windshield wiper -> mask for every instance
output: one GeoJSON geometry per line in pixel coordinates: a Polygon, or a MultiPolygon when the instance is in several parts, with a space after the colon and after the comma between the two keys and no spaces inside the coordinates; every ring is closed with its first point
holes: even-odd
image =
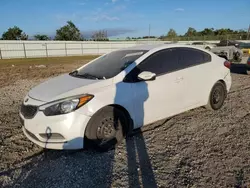
{"type": "Polygon", "coordinates": [[[75,77],[83,78],[92,79],[98,79],[96,80],[102,79],[98,77],[90,74],[89,73],[79,74],[78,75],[78,71],[76,70],[68,74],[75,77]]]}
{"type": "Polygon", "coordinates": [[[69,75],[76,76],[78,74],[78,70],[75,70],[71,72],[70,71],[69,75]]]}
{"type": "Polygon", "coordinates": [[[86,73],[82,75],[77,74],[79,75],[76,76],[79,76],[83,78],[96,79],[101,79],[99,77],[86,73]]]}

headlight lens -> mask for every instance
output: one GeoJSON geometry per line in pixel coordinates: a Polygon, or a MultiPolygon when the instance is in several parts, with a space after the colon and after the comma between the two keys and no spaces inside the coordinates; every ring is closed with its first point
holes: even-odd
{"type": "Polygon", "coordinates": [[[39,107],[39,110],[43,111],[46,116],[52,116],[56,115],[65,114],[69,113],[79,108],[91,100],[94,97],[91,95],[87,95],[77,98],[70,98],[62,100],[57,101],[43,105],[39,107]]]}
{"type": "Polygon", "coordinates": [[[77,99],[70,101],[66,101],[62,103],[61,103],[60,107],[60,111],[63,113],[68,113],[74,110],[78,103],[79,103],[79,99],[77,99]]]}

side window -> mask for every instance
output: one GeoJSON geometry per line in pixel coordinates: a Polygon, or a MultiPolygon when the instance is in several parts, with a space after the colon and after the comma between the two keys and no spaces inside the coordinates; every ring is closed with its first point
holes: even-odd
{"type": "Polygon", "coordinates": [[[207,53],[203,52],[203,59],[204,57],[203,61],[204,59],[203,63],[210,62],[212,61],[211,55],[207,53]]]}
{"type": "Polygon", "coordinates": [[[167,49],[159,51],[151,55],[142,62],[136,67],[126,76],[125,81],[133,82],[138,81],[137,78],[138,74],[139,74],[144,71],[149,71],[154,73],[158,76],[164,74],[175,71],[181,68],[178,62],[178,56],[176,47],[171,49],[167,49]]]}
{"type": "Polygon", "coordinates": [[[197,65],[204,63],[209,62],[211,61],[211,57],[210,54],[208,54],[202,51],[197,49],[187,48],[180,48],[180,64],[185,68],[197,65]]]}

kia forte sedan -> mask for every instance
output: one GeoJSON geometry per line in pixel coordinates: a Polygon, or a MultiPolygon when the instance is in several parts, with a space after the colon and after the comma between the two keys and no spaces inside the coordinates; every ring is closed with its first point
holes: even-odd
{"type": "Polygon", "coordinates": [[[111,149],[118,145],[131,131],[154,122],[198,107],[205,106],[210,109],[217,110],[221,108],[227,95],[231,87],[230,62],[229,62],[207,50],[188,45],[168,44],[160,45],[142,45],[119,50],[103,55],[97,58],[74,71],[50,79],[31,89],[25,97],[20,109],[20,116],[23,124],[22,128],[25,135],[33,142],[41,147],[53,149],[76,149],[92,147],[104,151],[111,149]]]}

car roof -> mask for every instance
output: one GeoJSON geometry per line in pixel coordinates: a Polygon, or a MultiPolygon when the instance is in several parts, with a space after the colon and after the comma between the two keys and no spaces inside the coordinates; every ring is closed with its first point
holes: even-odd
{"type": "Polygon", "coordinates": [[[202,48],[198,48],[200,47],[193,46],[186,44],[168,44],[164,43],[166,44],[149,44],[151,45],[147,44],[139,45],[131,47],[123,48],[119,50],[143,50],[141,51],[145,50],[148,51],[155,50],[159,50],[167,48],[182,47],[192,48],[197,49],[204,51],[204,49],[202,48]]]}
{"type": "Polygon", "coordinates": [[[149,44],[151,45],[147,44],[141,44],[139,45],[138,45],[130,47],[119,49],[122,50],[147,50],[147,51],[160,47],[164,45],[162,44],[149,44]]]}

